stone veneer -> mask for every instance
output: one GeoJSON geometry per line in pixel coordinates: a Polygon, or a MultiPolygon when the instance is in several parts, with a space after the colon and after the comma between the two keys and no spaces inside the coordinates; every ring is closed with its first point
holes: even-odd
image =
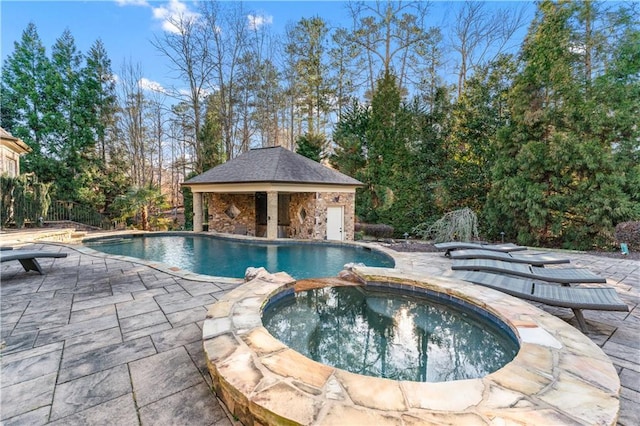
{"type": "MultiPolygon", "coordinates": [[[[355,193],[333,192],[305,192],[301,193],[290,193],[289,215],[290,221],[287,234],[287,238],[304,239],[326,239],[327,207],[334,206],[342,206],[344,210],[344,222],[343,231],[344,239],[348,241],[354,240],[355,228],[355,193]],[[306,215],[300,215],[303,208],[306,215]]],[[[207,195],[208,199],[209,230],[224,233],[235,233],[238,228],[245,228],[247,235],[256,236],[255,209],[255,194],[234,194],[212,193],[207,195]],[[235,219],[228,216],[227,211],[233,204],[239,212],[235,219]]]]}
{"type": "Polygon", "coordinates": [[[433,383],[396,381],[359,375],[315,362],[290,349],[270,335],[262,325],[261,311],[271,297],[292,286],[297,291],[319,286],[355,284],[337,278],[296,282],[284,273],[271,275],[265,272],[230,292],[210,308],[203,327],[204,348],[215,391],[233,415],[246,425],[285,424],[333,425],[338,424],[403,425],[434,424],[571,424],[614,425],[618,418],[620,382],[612,363],[597,345],[570,325],[525,302],[499,292],[451,279],[413,275],[390,269],[359,267],[352,269],[352,278],[365,282],[387,282],[424,288],[458,298],[488,310],[514,330],[521,348],[514,360],[499,370],[480,379],[433,383]]]}
{"type": "Polygon", "coordinates": [[[240,227],[246,227],[246,235],[256,235],[255,206],[255,198],[254,194],[239,194],[211,193],[206,195],[208,198],[209,230],[224,233],[236,233],[236,229],[240,227]],[[231,218],[226,212],[233,204],[239,211],[238,216],[231,218]]]}

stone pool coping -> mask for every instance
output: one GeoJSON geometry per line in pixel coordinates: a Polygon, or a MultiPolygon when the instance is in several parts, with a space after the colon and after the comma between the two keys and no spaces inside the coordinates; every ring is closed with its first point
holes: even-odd
{"type": "Polygon", "coordinates": [[[354,267],[351,272],[361,281],[401,283],[451,295],[486,309],[509,325],[518,337],[521,349],[512,362],[484,378],[436,383],[396,381],[359,375],[315,362],[292,350],[271,336],[261,324],[261,311],[271,296],[291,286],[298,290],[331,282],[343,285],[350,283],[338,279],[304,280],[297,283],[285,273],[269,274],[265,272],[227,294],[210,308],[203,326],[203,344],[214,389],[233,415],[245,424],[373,424],[377,425],[442,423],[471,424],[589,424],[614,425],[619,411],[620,380],[610,360],[598,346],[569,324],[519,299],[453,279],[421,276],[386,268],[354,267]]]}

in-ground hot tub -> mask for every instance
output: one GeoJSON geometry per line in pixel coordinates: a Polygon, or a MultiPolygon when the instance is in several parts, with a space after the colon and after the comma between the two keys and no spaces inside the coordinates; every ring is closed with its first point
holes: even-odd
{"type": "Polygon", "coordinates": [[[296,292],[291,288],[272,297],[262,311],[262,322],[268,332],[290,348],[317,362],[359,374],[396,380],[437,382],[480,378],[501,368],[513,359],[519,349],[518,341],[511,329],[488,312],[459,300],[442,297],[442,294],[420,288],[386,283],[367,283],[366,286],[341,285],[320,287],[296,292]]]}
{"type": "Polygon", "coordinates": [[[262,274],[235,290],[210,308],[203,330],[204,347],[214,389],[231,413],[245,424],[401,424],[441,423],[478,424],[502,423],[543,424],[616,424],[619,407],[619,378],[609,359],[592,341],[569,325],[527,303],[495,291],[462,282],[432,277],[417,277],[390,270],[373,268],[355,268],[351,273],[362,282],[419,292],[427,291],[437,293],[453,302],[472,305],[505,324],[517,339],[520,349],[512,361],[496,371],[479,378],[434,383],[380,378],[357,374],[316,362],[293,350],[269,334],[262,324],[262,310],[269,302],[295,292],[315,287],[350,285],[355,283],[338,279],[295,281],[285,274],[262,274]]]}

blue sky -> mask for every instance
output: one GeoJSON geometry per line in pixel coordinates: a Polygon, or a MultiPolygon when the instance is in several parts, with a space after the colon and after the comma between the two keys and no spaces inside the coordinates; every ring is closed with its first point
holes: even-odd
{"type": "MultiPolygon", "coordinates": [[[[197,10],[196,2],[183,0],[158,1],[154,0],[118,0],[88,1],[74,0],[62,1],[0,0],[1,36],[1,52],[2,61],[14,51],[14,42],[18,41],[29,22],[34,22],[48,54],[56,40],[67,27],[74,37],[78,49],[85,53],[99,37],[104,43],[112,63],[112,69],[116,74],[125,60],[140,64],[146,78],[165,86],[176,84],[171,79],[167,59],[162,57],[150,43],[156,35],[160,36],[165,31],[163,18],[171,14],[197,10]]],[[[344,3],[340,1],[299,1],[244,1],[245,9],[265,19],[274,34],[283,34],[286,23],[299,21],[302,17],[321,16],[332,25],[349,25],[344,3]]],[[[447,14],[451,8],[451,2],[436,2],[433,7],[433,25],[442,25],[449,21],[447,14]]],[[[492,5],[503,7],[514,3],[493,1],[492,5]]]]}

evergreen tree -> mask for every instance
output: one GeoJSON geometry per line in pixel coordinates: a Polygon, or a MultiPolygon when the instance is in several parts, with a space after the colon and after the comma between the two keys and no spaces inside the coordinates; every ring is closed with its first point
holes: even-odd
{"type": "Polygon", "coordinates": [[[20,41],[14,43],[14,52],[7,57],[2,68],[2,96],[0,96],[0,118],[2,127],[29,145],[33,151],[21,159],[21,167],[24,172],[34,172],[39,174],[41,168],[46,167],[48,153],[46,147],[46,141],[49,130],[43,120],[48,113],[45,92],[50,64],[34,23],[30,23],[23,32],[20,41]]]}
{"type": "Polygon", "coordinates": [[[447,142],[448,170],[444,182],[443,200],[445,210],[449,211],[467,207],[479,213],[484,207],[492,181],[490,172],[494,162],[496,139],[498,129],[509,122],[509,110],[506,101],[509,87],[515,74],[515,62],[511,56],[503,56],[487,66],[478,69],[474,76],[466,82],[464,90],[453,107],[450,123],[451,129],[447,142]]]}
{"type": "Polygon", "coordinates": [[[91,164],[95,158],[93,127],[95,120],[92,114],[91,101],[88,97],[89,91],[83,91],[82,64],[84,57],[76,48],[75,41],[68,29],[57,39],[52,49],[52,64],[48,79],[50,83],[47,87],[47,98],[51,112],[45,118],[45,122],[52,129],[49,150],[54,167],[51,175],[41,176],[46,181],[56,181],[56,193],[59,199],[81,200],[79,188],[91,186],[87,182],[92,180],[89,175],[91,164]]]}
{"type": "Polygon", "coordinates": [[[324,148],[327,142],[325,137],[321,134],[311,134],[307,133],[297,139],[297,147],[296,151],[297,153],[313,160],[319,163],[323,157],[324,148]]]}
{"type": "Polygon", "coordinates": [[[207,100],[207,104],[205,116],[203,123],[200,129],[200,134],[198,138],[200,142],[199,146],[202,151],[198,157],[200,161],[202,169],[196,168],[196,171],[203,172],[224,162],[225,158],[222,130],[218,120],[219,114],[217,110],[218,101],[215,99],[215,95],[211,95],[207,100]]]}
{"type": "Polygon", "coordinates": [[[510,124],[499,131],[498,144],[498,157],[494,169],[494,182],[487,204],[487,213],[495,234],[502,231],[522,244],[559,244],[574,248],[586,248],[593,244],[602,244],[612,232],[614,224],[629,217],[632,213],[629,197],[623,192],[624,178],[616,171],[611,141],[594,133],[592,118],[608,112],[599,110],[593,98],[585,54],[586,44],[575,44],[579,32],[572,25],[572,20],[582,12],[586,4],[543,1],[539,6],[521,53],[522,71],[515,79],[509,98],[512,117],[510,124]]]}
{"type": "Polygon", "coordinates": [[[446,114],[448,99],[444,90],[439,91],[438,99],[431,102],[431,112],[427,114],[425,105],[417,98],[410,104],[404,104],[394,76],[389,72],[378,81],[370,107],[362,107],[355,103],[345,111],[333,134],[336,149],[331,161],[339,170],[354,177],[364,183],[364,187],[356,191],[356,213],[364,222],[383,223],[393,226],[398,234],[410,231],[419,223],[438,214],[434,189],[442,175],[443,145],[444,135],[442,122],[446,114]]]}
{"type": "Polygon", "coordinates": [[[325,21],[319,17],[314,17],[310,19],[303,18],[292,28],[288,32],[288,42],[285,48],[286,52],[290,57],[290,62],[293,67],[292,71],[295,76],[295,91],[298,95],[298,106],[306,121],[306,132],[313,134],[322,132],[326,123],[326,115],[330,109],[328,99],[331,94],[328,78],[328,56],[327,37],[328,29],[325,21]]]}

